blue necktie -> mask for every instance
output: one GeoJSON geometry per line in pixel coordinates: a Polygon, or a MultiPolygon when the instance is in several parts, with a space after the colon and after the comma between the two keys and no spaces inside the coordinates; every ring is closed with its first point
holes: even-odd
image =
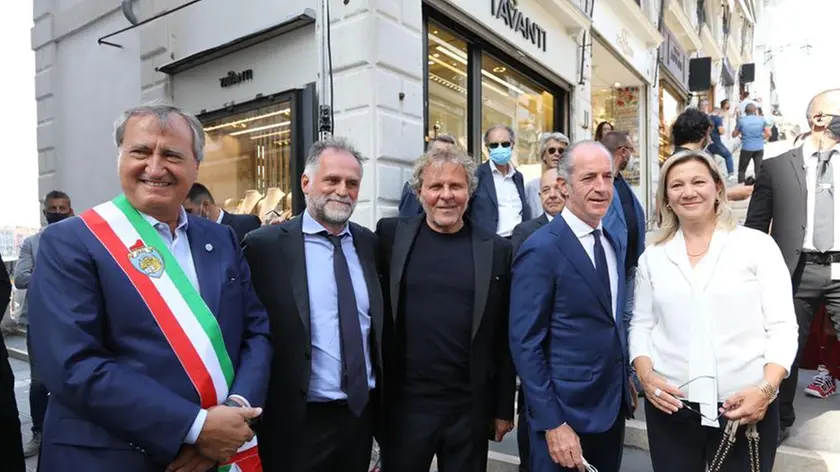
{"type": "Polygon", "coordinates": [[[348,264],[341,243],[341,237],[324,232],[321,233],[334,245],[333,260],[338,299],[338,312],[341,340],[341,349],[343,365],[342,380],[342,389],[347,395],[348,408],[355,415],[360,417],[368,401],[369,392],[368,379],[360,323],[354,290],[348,264]]]}
{"type": "Polygon", "coordinates": [[[595,242],[594,246],[595,264],[596,273],[606,292],[610,301],[612,299],[610,279],[609,274],[605,252],[601,239],[601,230],[595,229],[592,234],[595,242]]]}

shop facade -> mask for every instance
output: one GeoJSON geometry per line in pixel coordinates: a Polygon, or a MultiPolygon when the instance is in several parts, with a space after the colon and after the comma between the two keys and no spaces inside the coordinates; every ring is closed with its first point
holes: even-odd
{"type": "Polygon", "coordinates": [[[659,166],[672,154],[673,146],[671,139],[671,127],[678,115],[684,111],[690,100],[690,93],[688,89],[689,57],[687,53],[670,29],[666,26],[663,32],[664,41],[659,51],[659,71],[658,94],[659,129],[658,154],[659,166]]]}
{"type": "MultiPolygon", "coordinates": [[[[562,131],[574,139],[586,137],[575,129],[575,112],[588,115],[588,100],[575,89],[581,72],[581,36],[592,24],[574,0],[559,0],[547,5],[536,0],[511,0],[330,2],[329,49],[325,47],[321,2],[314,0],[258,1],[246,6],[211,0],[195,4],[109,38],[126,23],[119,9],[91,0],[80,0],[73,11],[52,11],[48,2],[36,1],[33,46],[39,59],[38,99],[41,164],[40,192],[59,187],[71,194],[79,210],[90,207],[120,191],[112,163],[115,155],[109,123],[126,107],[158,99],[170,101],[199,116],[207,137],[206,157],[199,170],[199,181],[208,186],[220,206],[234,213],[251,213],[266,219],[271,212],[293,215],[305,207],[299,183],[309,145],[319,138],[321,106],[330,106],[334,135],[349,137],[368,159],[354,220],[371,228],[380,217],[395,215],[403,183],[427,141],[437,134],[451,134],[478,160],[486,160],[481,133],[492,124],[507,124],[517,133],[516,164],[528,178],[539,176],[538,137],[545,131],[562,131]],[[78,112],[88,102],[104,94],[113,99],[93,110],[78,112]],[[81,165],[100,169],[95,181],[81,179],[81,165]],[[93,68],[98,77],[86,78],[78,88],[70,85],[93,68]],[[71,63],[75,57],[87,57],[83,69],[71,63]],[[68,28],[40,28],[45,20],[68,28]],[[68,139],[52,138],[55,130],[68,139]],[[111,45],[96,44],[104,36],[111,45]],[[58,49],[57,42],[74,46],[58,49]]],[[[141,20],[166,12],[175,2],[139,1],[136,11],[141,20]]]]}
{"type": "Polygon", "coordinates": [[[591,104],[591,116],[588,124],[593,135],[601,122],[609,122],[616,131],[624,131],[630,134],[636,146],[636,153],[622,174],[648,212],[649,218],[653,214],[655,186],[658,168],[658,156],[659,128],[650,123],[657,123],[658,110],[652,105],[658,103],[657,90],[654,80],[657,65],[656,50],[663,38],[645,10],[636,3],[616,0],[595,3],[593,14],[590,96],[591,104]]]}

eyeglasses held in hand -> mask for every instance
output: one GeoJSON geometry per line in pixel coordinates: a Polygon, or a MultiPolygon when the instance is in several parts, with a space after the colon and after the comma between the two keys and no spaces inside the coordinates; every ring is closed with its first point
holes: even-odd
{"type": "MultiPolygon", "coordinates": [[[[687,398],[676,398],[682,402],[684,408],[710,421],[715,422],[719,422],[720,419],[724,414],[732,409],[732,407],[725,409],[721,412],[715,417],[711,418],[705,415],[698,410],[691,407],[687,404],[688,400],[687,398]]],[[[699,376],[679,386],[677,389],[681,391],[685,387],[697,380],[702,379],[709,379],[713,380],[716,378],[712,376],[699,376]]]]}

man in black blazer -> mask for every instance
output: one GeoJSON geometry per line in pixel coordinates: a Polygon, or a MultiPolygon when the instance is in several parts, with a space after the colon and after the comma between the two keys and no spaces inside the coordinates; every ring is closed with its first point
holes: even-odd
{"type": "Polygon", "coordinates": [[[241,242],[247,233],[260,227],[261,223],[259,217],[252,215],[240,215],[227,213],[216,205],[211,193],[205,185],[195,182],[183,204],[184,207],[187,212],[233,228],[239,242],[241,242]]]}
{"type": "MultiPolygon", "coordinates": [[[[10,472],[25,472],[25,465],[22,444],[21,426],[14,391],[14,375],[9,363],[7,350],[4,342],[0,342],[0,439],[0,456],[5,464],[4,469],[10,472]]],[[[0,257],[0,305],[1,313],[5,313],[10,301],[12,286],[5,264],[0,257]]],[[[0,335],[0,341],[2,341],[2,335],[0,335]]]]}
{"type": "Polygon", "coordinates": [[[815,313],[823,303],[840,337],[840,284],[833,274],[832,265],[840,262],[840,236],[834,229],[834,223],[840,216],[840,202],[836,186],[840,178],[840,96],[840,88],[819,93],[810,102],[806,114],[811,132],[802,145],[774,158],[766,160],[757,176],[746,219],[745,226],[769,233],[777,243],[791,273],[794,291],[794,301],[799,329],[799,352],[788,377],[781,384],[779,394],[780,422],[780,443],[787,437],[796,418],[793,403],[797,387],[799,358],[808,338],[815,313]]]}
{"type": "Polygon", "coordinates": [[[463,219],[470,193],[475,187],[475,161],[458,149],[432,150],[416,162],[411,182],[423,205],[424,215],[410,217],[381,219],[377,226],[381,262],[384,270],[383,285],[388,311],[385,334],[386,360],[387,443],[383,447],[383,469],[404,472],[427,472],[436,454],[440,472],[477,472],[486,470],[488,438],[499,442],[512,428],[515,378],[507,340],[511,250],[509,242],[463,219]]]}
{"type": "Polygon", "coordinates": [[[254,287],[269,315],[274,352],[268,393],[262,423],[257,429],[261,459],[265,472],[368,472],[373,434],[380,405],[383,379],[382,366],[383,303],[376,261],[376,236],[369,230],[349,221],[357,199],[362,177],[362,156],[343,138],[331,138],[314,144],[309,154],[301,181],[308,208],[301,215],[280,224],[267,226],[249,233],[243,242],[243,250],[250,265],[254,287]]]}
{"type": "MultiPolygon", "coordinates": [[[[514,228],[511,238],[512,247],[514,254],[525,241],[535,232],[548,223],[564,209],[564,199],[557,178],[557,168],[550,168],[541,175],[539,193],[543,212],[540,216],[521,223],[514,228]]],[[[517,410],[518,414],[517,425],[517,440],[520,459],[519,472],[526,472],[530,471],[530,444],[524,395],[520,384],[517,393],[517,410]]]]}

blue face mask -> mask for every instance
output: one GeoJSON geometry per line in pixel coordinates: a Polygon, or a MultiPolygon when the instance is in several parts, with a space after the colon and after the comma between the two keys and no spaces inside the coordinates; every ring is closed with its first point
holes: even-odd
{"type": "Polygon", "coordinates": [[[510,146],[506,147],[499,146],[489,150],[490,158],[494,164],[501,165],[505,165],[509,163],[511,159],[512,155],[512,150],[510,146]]]}

